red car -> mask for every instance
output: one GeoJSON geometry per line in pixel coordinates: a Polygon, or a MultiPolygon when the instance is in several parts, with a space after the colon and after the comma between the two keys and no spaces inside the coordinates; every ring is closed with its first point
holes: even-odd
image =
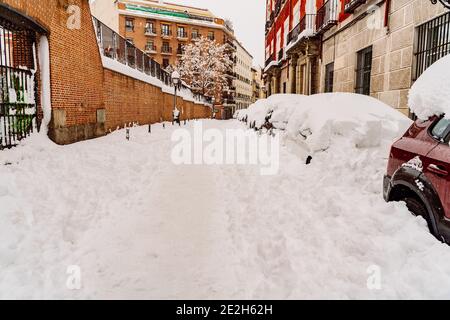
{"type": "Polygon", "coordinates": [[[402,138],[393,144],[389,159],[387,173],[384,179],[384,197],[386,201],[405,201],[408,208],[413,214],[423,216],[427,222],[431,233],[440,240],[450,244],[450,148],[449,144],[450,138],[450,120],[443,117],[434,117],[426,121],[417,120],[409,129],[402,138]]]}

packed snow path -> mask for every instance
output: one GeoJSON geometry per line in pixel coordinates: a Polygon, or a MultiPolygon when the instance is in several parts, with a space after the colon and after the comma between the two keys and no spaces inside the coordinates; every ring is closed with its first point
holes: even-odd
{"type": "MultiPolygon", "coordinates": [[[[427,231],[423,220],[411,216],[402,203],[384,204],[381,193],[381,183],[386,163],[386,152],[377,148],[360,150],[350,155],[336,149],[316,155],[310,167],[304,164],[306,155],[300,146],[284,140],[280,155],[281,167],[278,175],[261,177],[258,166],[241,166],[172,165],[170,154],[172,149],[171,134],[175,128],[170,125],[165,129],[157,124],[150,135],[145,127],[131,128],[131,141],[127,141],[123,129],[104,138],[61,147],[33,136],[24,146],[0,153],[0,298],[73,298],[108,299],[125,298],[148,299],[174,299],[365,298],[450,298],[450,249],[436,241],[427,231]],[[67,283],[69,266],[78,266],[81,273],[81,290],[69,290],[67,283]]],[[[230,129],[243,127],[239,122],[202,121],[205,128],[230,129]]],[[[184,127],[192,130],[193,122],[184,127]]]]}

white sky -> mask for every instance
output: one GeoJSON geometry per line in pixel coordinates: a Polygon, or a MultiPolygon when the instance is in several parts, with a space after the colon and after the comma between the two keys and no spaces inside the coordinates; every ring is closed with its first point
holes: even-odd
{"type": "Polygon", "coordinates": [[[265,50],[264,46],[265,36],[264,30],[265,22],[265,4],[264,0],[165,0],[168,2],[210,9],[216,16],[223,18],[229,18],[233,23],[236,37],[253,56],[255,66],[264,65],[264,58],[265,50]]]}

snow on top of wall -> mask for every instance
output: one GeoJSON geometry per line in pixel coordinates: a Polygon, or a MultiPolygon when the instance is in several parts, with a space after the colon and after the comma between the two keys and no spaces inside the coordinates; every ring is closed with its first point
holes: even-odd
{"type": "Polygon", "coordinates": [[[272,113],[270,121],[275,128],[286,130],[286,134],[289,138],[302,141],[311,152],[315,152],[328,149],[334,142],[336,136],[345,136],[347,141],[356,148],[373,147],[380,146],[385,139],[390,142],[402,134],[411,125],[411,120],[401,113],[391,107],[372,97],[348,93],[329,93],[309,96],[295,95],[275,95],[257,102],[248,108],[245,114],[240,113],[238,117],[243,119],[246,114],[248,118],[248,124],[260,128],[265,122],[266,116],[272,113]]]}
{"type": "MultiPolygon", "coordinates": [[[[103,67],[105,68],[136,79],[160,88],[161,88],[164,93],[174,94],[174,88],[167,85],[157,78],[121,63],[120,62],[105,56],[101,55],[103,67]]],[[[210,107],[210,104],[195,99],[193,93],[189,90],[183,89],[178,91],[178,95],[186,101],[193,102],[198,104],[202,104],[210,107]]]]}
{"type": "Polygon", "coordinates": [[[450,119],[450,91],[448,87],[450,80],[450,55],[447,55],[435,63],[426,70],[413,85],[409,95],[409,106],[419,119],[426,120],[432,116],[436,115],[439,116],[444,114],[450,119]]]}

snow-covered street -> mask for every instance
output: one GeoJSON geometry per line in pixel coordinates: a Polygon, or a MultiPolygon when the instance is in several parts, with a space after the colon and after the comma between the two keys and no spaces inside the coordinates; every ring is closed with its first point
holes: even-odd
{"type": "MultiPolygon", "coordinates": [[[[385,203],[381,193],[381,185],[387,158],[387,149],[377,148],[355,149],[351,155],[346,148],[333,147],[316,155],[309,166],[305,165],[305,155],[300,147],[288,139],[282,140],[279,175],[261,176],[257,166],[243,165],[208,166],[204,165],[173,165],[170,156],[172,148],[171,133],[178,127],[155,125],[151,135],[146,127],[131,128],[131,141],[126,141],[124,129],[106,137],[62,147],[36,136],[26,141],[24,146],[0,153],[0,298],[177,299],[203,299],[422,298],[450,298],[450,249],[429,235],[424,219],[413,217],[402,203],[385,203]],[[80,290],[68,290],[67,283],[69,266],[80,266],[82,286],[80,290]],[[381,277],[380,288],[371,288],[367,284],[374,272],[381,277]]],[[[203,127],[224,130],[244,127],[237,121],[220,121],[204,120],[203,127]]],[[[193,131],[194,121],[185,127],[193,131]]]]}

